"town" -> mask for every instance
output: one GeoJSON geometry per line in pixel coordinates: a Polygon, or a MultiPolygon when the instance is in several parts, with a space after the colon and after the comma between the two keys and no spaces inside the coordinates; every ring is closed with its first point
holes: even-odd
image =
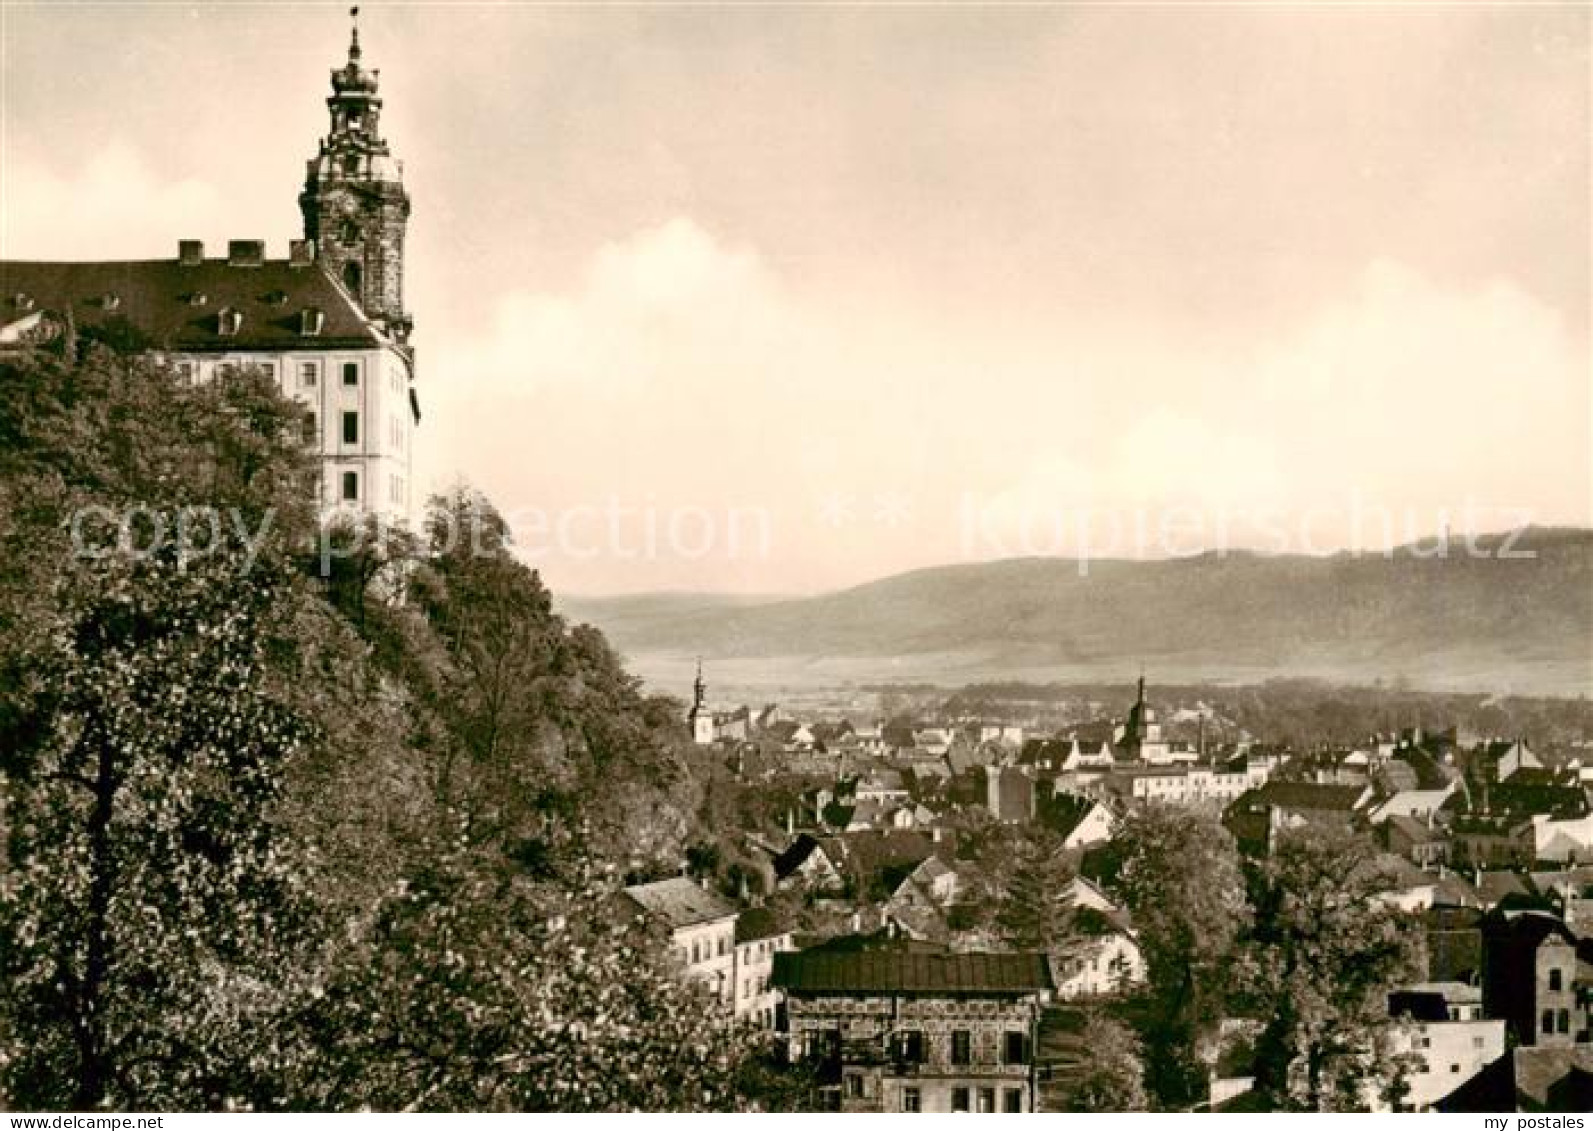
{"type": "MultiPolygon", "coordinates": [[[[1520,738],[1412,728],[1345,748],[1295,752],[1253,740],[1205,705],[1161,714],[1140,677],[1134,699],[1089,721],[1039,733],[1024,725],[962,717],[921,724],[804,717],[776,706],[712,708],[700,670],[686,721],[695,744],[721,764],[726,789],[753,800],[738,811],[763,817],[688,863],[683,875],[628,887],[629,898],[668,927],[685,975],[705,981],[735,1016],[776,1030],[792,1058],[816,1065],[826,1106],[853,1111],[1065,1111],[1079,1071],[1078,1017],[1146,992],[1147,965],[1113,845],[1120,827],[1168,812],[1221,829],[1248,862],[1264,862],[1287,840],[1316,831],[1358,841],[1378,866],[1372,901],[1417,922],[1425,944],[1422,970],[1386,993],[1389,1043],[1365,1051],[1400,1066],[1398,1093],[1364,1097],[1370,1110],[1582,1110],[1581,1079],[1593,1061],[1593,753],[1586,740],[1548,752],[1520,738]],[[1069,930],[1050,949],[1020,950],[1000,918],[1026,847],[1039,842],[1055,851],[1049,896],[1069,909],[1069,930]]],[[[1253,1110],[1254,1067],[1244,1060],[1266,1018],[1222,1017],[1204,1054],[1207,1081],[1198,1109],[1253,1110]]]]}

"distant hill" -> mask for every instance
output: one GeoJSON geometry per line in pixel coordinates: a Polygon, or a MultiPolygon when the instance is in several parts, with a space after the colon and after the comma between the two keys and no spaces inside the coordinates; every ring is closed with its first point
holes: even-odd
{"type": "Polygon", "coordinates": [[[1535,529],[1476,540],[1487,556],[1470,556],[1458,541],[1442,559],[1418,545],[1383,554],[1284,557],[1240,552],[1155,561],[1043,559],[1035,558],[929,568],[817,597],[767,600],[684,594],[564,601],[565,613],[600,626],[643,676],[672,682],[697,654],[737,682],[962,682],[990,678],[1087,679],[1118,676],[1144,662],[1161,679],[1220,681],[1300,675],[1365,685],[1383,679],[1423,687],[1570,694],[1593,692],[1593,530],[1535,529]]]}

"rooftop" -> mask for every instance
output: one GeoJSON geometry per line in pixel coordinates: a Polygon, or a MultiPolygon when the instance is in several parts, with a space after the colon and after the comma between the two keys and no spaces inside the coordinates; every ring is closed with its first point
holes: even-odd
{"type": "Polygon", "coordinates": [[[736,916],[737,908],[729,900],[703,888],[691,879],[678,877],[627,887],[624,893],[646,912],[664,921],[674,929],[736,916]]]}
{"type": "Polygon", "coordinates": [[[920,953],[898,950],[843,952],[829,950],[783,953],[775,955],[772,984],[796,993],[877,994],[972,994],[1023,995],[1054,990],[1054,984],[1046,956],[1036,953],[920,953]]]}
{"type": "Polygon", "coordinates": [[[180,351],[229,351],[364,348],[382,344],[383,338],[353,300],[311,260],[272,260],[246,255],[228,259],[68,262],[0,261],[0,324],[10,323],[37,312],[63,321],[69,312],[77,331],[115,335],[140,348],[180,351]],[[320,311],[314,333],[306,333],[305,311],[320,311]],[[224,333],[222,311],[241,317],[224,333]]]}

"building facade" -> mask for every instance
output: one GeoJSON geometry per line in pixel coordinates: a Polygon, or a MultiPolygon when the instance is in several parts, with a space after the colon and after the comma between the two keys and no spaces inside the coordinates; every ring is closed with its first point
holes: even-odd
{"type": "Polygon", "coordinates": [[[1043,954],[952,954],[894,949],[843,952],[818,949],[776,955],[773,983],[783,994],[782,1029],[791,1057],[814,1064],[828,1108],[859,1112],[1029,1112],[1035,1110],[1034,1052],[1041,1011],[1056,992],[1049,965],[1043,954]]]}
{"type": "Polygon", "coordinates": [[[21,350],[70,336],[152,356],[186,379],[205,382],[234,369],[255,368],[303,407],[302,440],[322,457],[318,493],[321,504],[406,521],[412,513],[415,433],[420,420],[410,317],[402,309],[403,249],[409,206],[399,167],[380,134],[377,72],[364,70],[356,31],[344,66],[332,71],[331,124],[300,199],[306,238],[289,242],[286,258],[268,258],[264,240],[229,240],[225,257],[208,256],[200,240],[180,240],[175,259],[89,262],[0,262],[0,350],[21,350]]]}

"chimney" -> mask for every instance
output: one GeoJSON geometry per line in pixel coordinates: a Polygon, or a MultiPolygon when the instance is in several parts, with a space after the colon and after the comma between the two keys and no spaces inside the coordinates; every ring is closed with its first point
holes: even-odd
{"type": "Polygon", "coordinates": [[[228,267],[258,267],[264,264],[264,240],[231,240],[228,244],[228,267]]]}
{"type": "Polygon", "coordinates": [[[303,239],[289,240],[289,266],[295,268],[309,267],[313,262],[314,258],[314,247],[311,241],[303,239]]]}
{"type": "Polygon", "coordinates": [[[198,266],[202,264],[204,256],[204,249],[202,241],[191,239],[179,240],[179,248],[178,261],[181,266],[198,266]]]}

